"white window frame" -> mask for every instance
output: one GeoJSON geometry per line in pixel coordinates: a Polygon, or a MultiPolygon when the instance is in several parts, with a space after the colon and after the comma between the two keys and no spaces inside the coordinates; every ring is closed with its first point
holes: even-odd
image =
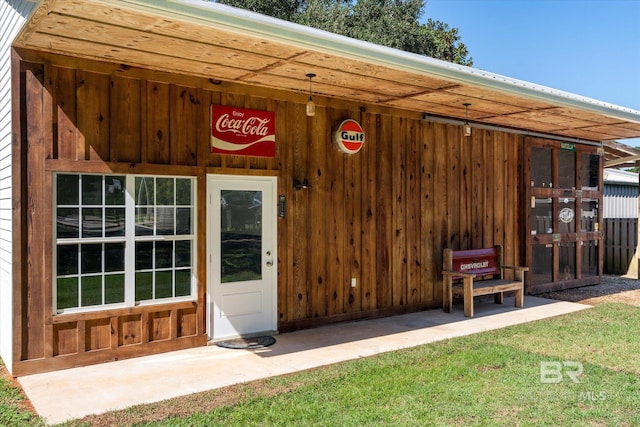
{"type": "MultiPolygon", "coordinates": [[[[107,174],[102,174],[78,172],[55,172],[53,178],[53,198],[52,221],[53,225],[52,276],[52,302],[54,315],[100,311],[111,309],[174,303],[186,301],[195,301],[197,297],[196,285],[197,261],[197,178],[193,176],[122,174],[113,173],[107,174]],[[60,244],[80,245],[87,244],[121,243],[125,243],[124,290],[124,302],[57,309],[57,249],[60,244]],[[78,238],[57,238],[57,175],[94,176],[101,176],[103,180],[102,188],[104,188],[104,178],[112,176],[125,176],[125,235],[112,237],[83,237],[79,234],[78,238]],[[191,209],[191,234],[183,235],[157,235],[135,236],[135,178],[147,178],[154,178],[188,179],[191,183],[191,205],[187,206],[191,209]],[[171,297],[155,299],[155,284],[153,288],[154,299],[135,301],[136,256],[135,247],[137,242],[156,242],[159,241],[191,241],[191,266],[190,294],[186,296],[171,297]]],[[[175,267],[175,250],[173,264],[170,270],[174,276],[174,284],[173,289],[175,293],[175,272],[181,269],[175,267]]],[[[82,186],[80,177],[78,206],[82,208],[82,186]]],[[[81,303],[81,286],[79,285],[78,303],[81,303]]],[[[102,207],[109,207],[103,198],[102,207]]],[[[173,209],[181,207],[175,204],[175,193],[173,209]]],[[[154,231],[157,218],[154,214],[154,231]]],[[[103,253],[103,278],[104,276],[104,251],[103,253]]],[[[78,265],[78,277],[82,276],[78,265]]],[[[177,219],[174,214],[174,226],[177,219]]],[[[82,221],[80,217],[79,222],[81,227],[82,221]]],[[[154,209],[159,205],[153,204],[154,209]]],[[[155,267],[151,271],[156,272],[155,267]]],[[[159,269],[163,271],[168,269],[159,269]]]]}

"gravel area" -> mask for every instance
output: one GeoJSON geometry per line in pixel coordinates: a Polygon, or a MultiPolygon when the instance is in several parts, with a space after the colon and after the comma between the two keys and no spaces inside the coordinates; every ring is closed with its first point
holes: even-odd
{"type": "Polygon", "coordinates": [[[617,276],[605,275],[601,283],[597,285],[587,286],[542,294],[536,296],[553,299],[573,302],[577,302],[590,305],[595,305],[607,302],[614,302],[625,303],[640,307],[640,280],[617,276]]]}

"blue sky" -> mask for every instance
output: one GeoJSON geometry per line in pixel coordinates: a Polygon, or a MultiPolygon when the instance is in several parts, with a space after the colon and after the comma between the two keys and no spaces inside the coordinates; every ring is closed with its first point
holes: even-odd
{"type": "MultiPolygon", "coordinates": [[[[640,111],[640,0],[427,0],[423,19],[431,18],[445,22],[452,28],[458,28],[461,41],[467,46],[475,68],[546,86],[640,111]]],[[[640,145],[639,139],[625,142],[631,145],[640,145]]]]}

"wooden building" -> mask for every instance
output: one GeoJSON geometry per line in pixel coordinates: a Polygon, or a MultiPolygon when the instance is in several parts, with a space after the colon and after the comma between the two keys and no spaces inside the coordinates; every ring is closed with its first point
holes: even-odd
{"type": "Polygon", "coordinates": [[[10,167],[2,169],[11,221],[3,223],[5,240],[2,253],[2,357],[14,376],[198,346],[225,337],[312,327],[331,323],[442,307],[441,272],[443,250],[504,245],[507,264],[528,264],[527,291],[532,292],[599,282],[602,274],[602,170],[606,141],[640,136],[640,112],[497,75],[343,37],[208,2],[184,0],[51,0],[35,2],[5,0],[2,7],[25,19],[20,32],[11,36],[11,139],[3,138],[1,152],[10,152],[10,167]],[[306,105],[311,96],[316,114],[307,116],[306,105]],[[25,5],[30,14],[19,12],[17,4],[25,5]]]}

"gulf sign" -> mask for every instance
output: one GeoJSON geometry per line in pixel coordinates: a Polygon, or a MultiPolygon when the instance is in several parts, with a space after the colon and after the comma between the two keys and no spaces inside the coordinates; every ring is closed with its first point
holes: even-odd
{"type": "Polygon", "coordinates": [[[348,154],[355,154],[364,146],[365,136],[362,126],[356,121],[351,119],[347,119],[340,124],[333,135],[333,141],[337,148],[341,151],[348,154]]]}
{"type": "Polygon", "coordinates": [[[227,154],[248,156],[269,157],[275,157],[275,112],[255,110],[232,107],[211,105],[211,152],[217,154],[227,154]]]}

